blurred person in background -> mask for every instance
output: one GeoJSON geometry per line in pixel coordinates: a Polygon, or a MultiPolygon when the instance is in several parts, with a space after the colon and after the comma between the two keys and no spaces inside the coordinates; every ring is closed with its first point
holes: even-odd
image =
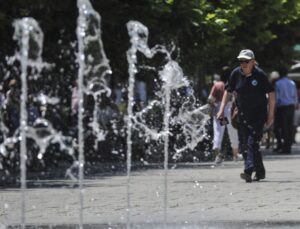
{"type": "MultiPolygon", "coordinates": [[[[280,136],[279,126],[278,125],[278,121],[276,118],[276,110],[275,112],[274,122],[273,125],[271,127],[267,129],[265,127],[265,132],[264,134],[265,136],[264,140],[265,138],[266,149],[272,148],[275,152],[278,147],[274,148],[275,146],[275,139],[277,139],[276,137],[280,136]]],[[[272,71],[269,76],[269,80],[273,87],[275,87],[275,83],[279,78],[279,73],[276,71],[272,71]]],[[[275,95],[276,97],[276,94],[275,95]]]]}
{"type": "Polygon", "coordinates": [[[294,142],[292,143],[296,143],[297,142],[296,139],[297,130],[299,122],[300,114],[299,108],[300,108],[299,104],[300,102],[300,82],[296,82],[297,93],[298,99],[298,105],[296,109],[295,108],[294,120],[293,124],[294,124],[293,134],[294,134],[293,138],[294,142]]]}
{"type": "Polygon", "coordinates": [[[287,78],[287,72],[288,72],[286,67],[280,67],[279,72],[280,78],[276,81],[275,85],[276,105],[276,119],[278,120],[278,124],[280,133],[280,135],[277,140],[278,150],[277,152],[281,154],[291,154],[291,147],[294,141],[294,131],[293,133],[294,125],[294,118],[295,112],[298,108],[298,95],[296,85],[293,81],[287,78]]]}
{"type": "MultiPolygon", "coordinates": [[[[221,148],[224,135],[225,127],[216,116],[219,111],[221,103],[225,88],[225,84],[227,81],[230,74],[230,69],[226,66],[222,68],[221,76],[214,74],[214,83],[212,87],[208,98],[208,102],[213,108],[213,152],[215,156],[215,164],[219,164],[223,162],[225,156],[221,148]]],[[[231,111],[232,103],[230,100],[226,105],[224,112],[224,116],[228,120],[227,129],[232,150],[233,158],[235,161],[241,159],[241,155],[239,154],[238,147],[239,144],[237,130],[232,126],[231,119],[231,111]]]]}
{"type": "Polygon", "coordinates": [[[13,136],[13,135],[19,126],[20,124],[20,99],[21,93],[20,86],[17,80],[15,79],[11,79],[8,84],[9,88],[9,89],[6,93],[6,99],[5,103],[6,111],[6,116],[4,119],[5,123],[9,129],[9,136],[13,136]]]}

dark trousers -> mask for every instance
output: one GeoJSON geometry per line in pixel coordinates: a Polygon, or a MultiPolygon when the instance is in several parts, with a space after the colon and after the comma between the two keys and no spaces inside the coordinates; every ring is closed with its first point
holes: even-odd
{"type": "Polygon", "coordinates": [[[251,175],[254,170],[257,176],[265,176],[265,169],[263,164],[262,155],[260,149],[260,142],[262,138],[263,132],[264,120],[260,120],[254,123],[249,124],[247,121],[243,120],[243,117],[239,117],[238,133],[239,137],[239,145],[240,151],[244,158],[244,172],[251,175]]]}
{"type": "Polygon", "coordinates": [[[274,127],[273,131],[276,139],[276,150],[281,150],[282,148],[282,132],[280,126],[280,117],[279,119],[280,115],[279,117],[278,112],[276,109],[274,123],[273,125],[274,127]]]}
{"type": "Polygon", "coordinates": [[[290,105],[286,106],[282,106],[277,108],[276,111],[276,118],[278,122],[278,127],[280,132],[279,136],[277,140],[278,141],[278,145],[282,146],[283,152],[288,153],[290,153],[292,144],[293,144],[294,138],[293,129],[293,125],[294,113],[295,109],[294,105],[290,105]]]}

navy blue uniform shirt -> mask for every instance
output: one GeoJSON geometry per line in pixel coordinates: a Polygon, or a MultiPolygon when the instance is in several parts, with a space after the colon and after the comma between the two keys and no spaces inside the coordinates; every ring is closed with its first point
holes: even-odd
{"type": "Polygon", "coordinates": [[[266,94],[274,91],[274,89],[263,70],[255,66],[250,76],[246,77],[240,67],[235,68],[232,72],[227,83],[226,82],[225,89],[229,92],[237,92],[237,105],[239,110],[239,114],[243,114],[246,121],[252,123],[265,120],[267,116],[267,99],[266,94]]]}

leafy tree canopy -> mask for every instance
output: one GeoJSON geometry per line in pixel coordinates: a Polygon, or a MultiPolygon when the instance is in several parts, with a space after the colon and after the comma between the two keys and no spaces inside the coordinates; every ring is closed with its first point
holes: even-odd
{"type": "MultiPolygon", "coordinates": [[[[176,48],[173,55],[183,68],[186,74],[196,80],[203,81],[205,75],[217,72],[224,64],[233,67],[237,64],[236,57],[241,48],[250,48],[255,52],[258,62],[266,71],[270,71],[282,65],[289,66],[298,55],[293,48],[295,44],[300,43],[300,2],[296,0],[108,0],[91,0],[92,5],[102,18],[103,43],[114,72],[122,79],[127,79],[127,70],[126,51],[129,47],[129,40],[126,29],[126,23],[130,20],[138,20],[149,28],[150,35],[149,39],[150,45],[161,44],[165,45],[171,50],[173,44],[176,48]]],[[[59,68],[68,68],[68,74],[72,79],[76,74],[76,68],[70,68],[70,64],[75,63],[76,39],[76,22],[78,14],[75,0],[53,0],[49,1],[33,0],[0,0],[0,48],[1,60],[4,61],[4,57],[13,53],[15,46],[12,36],[13,32],[12,23],[15,19],[23,17],[33,17],[38,21],[45,35],[44,50],[44,58],[51,62],[58,63],[59,68]],[[71,49],[63,54],[61,50],[71,49]]]]}

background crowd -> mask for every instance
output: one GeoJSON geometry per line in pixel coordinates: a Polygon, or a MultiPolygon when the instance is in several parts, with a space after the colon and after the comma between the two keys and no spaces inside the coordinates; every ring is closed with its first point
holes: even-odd
{"type": "MultiPolygon", "coordinates": [[[[141,0],[124,1],[120,0],[90,0],[93,7],[101,16],[101,32],[104,48],[113,72],[109,84],[113,93],[110,98],[102,98],[96,109],[97,122],[106,134],[106,141],[99,142],[95,147],[95,138],[92,127],[87,126],[85,155],[88,161],[122,161],[126,160],[125,146],[124,117],[126,113],[128,77],[128,65],[126,54],[130,44],[126,23],[131,20],[139,20],[149,29],[149,46],[152,47],[157,44],[164,45],[171,54],[172,58],[178,62],[189,79],[199,106],[207,103],[214,83],[213,73],[223,76],[220,70],[225,63],[231,71],[239,64],[236,60],[236,52],[245,47],[251,47],[254,51],[261,67],[270,75],[270,79],[276,88],[286,90],[285,76],[281,66],[291,66],[300,56],[297,46],[300,36],[300,6],[298,0],[254,1],[250,0],[238,1],[227,0],[223,1],[141,0]],[[98,154],[98,149],[105,153],[98,154]]],[[[32,17],[37,20],[44,34],[43,60],[51,65],[50,69],[43,70],[38,80],[28,79],[28,124],[34,123],[37,118],[43,117],[49,119],[56,130],[60,131],[66,136],[77,137],[76,96],[76,80],[78,76],[76,25],[78,14],[76,1],[71,0],[46,2],[27,0],[13,0],[9,1],[0,1],[0,29],[5,32],[0,34],[0,45],[1,119],[8,129],[1,128],[6,136],[13,136],[20,125],[19,119],[20,87],[20,72],[18,63],[10,65],[8,60],[15,52],[17,45],[13,38],[13,20],[24,17],[32,17]],[[48,98],[58,98],[57,102],[49,102],[48,98]]],[[[275,135],[278,153],[289,153],[291,144],[293,144],[295,131],[298,124],[297,111],[291,108],[291,97],[280,90],[277,94],[283,101],[277,101],[276,118],[273,128],[267,131],[270,143],[275,135]],[[294,121],[290,124],[292,115],[294,121]]],[[[161,56],[156,56],[150,61],[138,54],[139,65],[148,67],[137,69],[135,90],[136,110],[145,105],[154,98],[157,91],[157,73],[153,69],[158,70],[163,65],[161,56]]],[[[215,160],[205,152],[224,151],[223,155],[231,155],[238,159],[235,140],[229,141],[230,132],[223,126],[224,140],[213,147],[213,120],[207,128],[211,139],[206,139],[193,151],[186,153],[182,160],[188,161],[207,160],[215,160]]],[[[134,161],[161,161],[162,157],[161,148],[157,147],[157,153],[151,154],[147,150],[147,143],[135,132],[136,139],[134,161]]],[[[94,99],[87,96],[85,100],[85,124],[94,116],[94,99]]],[[[55,145],[52,149],[48,149],[51,156],[58,159],[63,155],[55,145]]],[[[191,88],[179,94],[183,97],[178,100],[179,104],[189,96],[191,88]]],[[[12,143],[11,155],[18,155],[18,143],[12,143]]],[[[161,113],[154,111],[152,115],[158,124],[161,122],[161,113]]],[[[174,131],[180,131],[180,127],[174,127],[174,131]]],[[[298,89],[300,84],[295,82],[298,89]]],[[[174,142],[179,139],[170,139],[174,142]]]]}

